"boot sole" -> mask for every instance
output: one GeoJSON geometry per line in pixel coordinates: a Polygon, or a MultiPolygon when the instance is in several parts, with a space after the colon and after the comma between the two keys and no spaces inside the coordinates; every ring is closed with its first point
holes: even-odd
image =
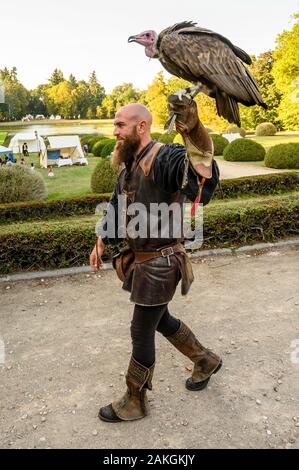
{"type": "Polygon", "coordinates": [[[100,414],[100,411],[98,415],[98,416],[100,420],[107,422],[113,423],[120,422],[125,421],[121,419],[120,418],[112,419],[107,418],[104,416],[100,414]]]}
{"type": "Polygon", "coordinates": [[[203,381],[195,383],[193,383],[191,378],[187,379],[186,384],[185,384],[187,389],[191,391],[198,391],[202,390],[206,388],[212,375],[215,374],[221,369],[222,365],[222,359],[216,369],[212,372],[211,376],[206,379],[203,381]]]}

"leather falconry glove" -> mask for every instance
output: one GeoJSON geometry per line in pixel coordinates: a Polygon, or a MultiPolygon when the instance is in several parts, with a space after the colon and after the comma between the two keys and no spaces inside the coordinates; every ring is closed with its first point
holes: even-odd
{"type": "Polygon", "coordinates": [[[191,98],[184,96],[183,95],[181,100],[178,95],[174,94],[168,96],[168,110],[171,117],[176,113],[176,130],[182,135],[191,167],[197,176],[199,175],[205,178],[212,178],[212,163],[214,150],[212,141],[203,125],[199,120],[196,102],[191,98]]]}

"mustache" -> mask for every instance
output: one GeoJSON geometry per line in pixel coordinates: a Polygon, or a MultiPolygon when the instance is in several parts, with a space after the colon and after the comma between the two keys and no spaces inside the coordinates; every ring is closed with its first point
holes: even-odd
{"type": "Polygon", "coordinates": [[[140,143],[140,139],[135,134],[129,138],[120,138],[117,142],[113,152],[112,160],[112,164],[118,168],[122,163],[127,162],[134,159],[134,153],[137,149],[140,143]]]}

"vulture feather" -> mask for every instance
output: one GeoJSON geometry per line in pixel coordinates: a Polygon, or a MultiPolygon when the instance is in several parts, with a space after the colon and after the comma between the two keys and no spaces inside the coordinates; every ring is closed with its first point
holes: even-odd
{"type": "Polygon", "coordinates": [[[193,22],[185,21],[164,29],[159,35],[154,31],[150,30],[131,37],[127,41],[142,44],[145,48],[145,52],[148,57],[157,58],[168,72],[193,83],[202,85],[201,90],[216,100],[217,113],[240,127],[240,119],[238,103],[242,103],[246,106],[259,105],[266,109],[267,107],[262,98],[257,85],[253,77],[245,67],[243,62],[249,65],[252,63],[250,56],[244,51],[233,44],[225,37],[212,31],[199,27],[193,22]]]}

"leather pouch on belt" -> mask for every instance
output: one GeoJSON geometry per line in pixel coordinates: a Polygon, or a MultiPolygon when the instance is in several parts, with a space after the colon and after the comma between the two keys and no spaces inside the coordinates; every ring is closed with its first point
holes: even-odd
{"type": "Polygon", "coordinates": [[[113,257],[112,262],[113,267],[116,271],[117,275],[120,280],[124,282],[128,273],[133,266],[135,260],[135,256],[133,251],[129,248],[124,248],[124,249],[119,252],[121,253],[119,253],[113,257]]]}

